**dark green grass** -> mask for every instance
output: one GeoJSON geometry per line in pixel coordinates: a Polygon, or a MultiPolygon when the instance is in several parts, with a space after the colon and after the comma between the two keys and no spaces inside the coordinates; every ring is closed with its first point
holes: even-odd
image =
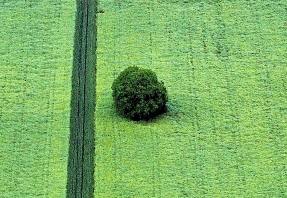
{"type": "Polygon", "coordinates": [[[0,0],[0,75],[0,198],[65,197],[66,191],[69,127],[71,80],[74,22],[75,2],[68,0],[55,0],[35,1],[13,0],[6,1],[0,0]]]}
{"type": "Polygon", "coordinates": [[[287,6],[286,1],[129,1],[99,1],[99,9],[104,11],[98,14],[97,85],[96,129],[95,182],[95,197],[286,197],[287,187],[286,151],[287,147],[287,125],[286,121],[287,107],[286,73],[287,57],[286,29],[287,15],[286,10],[287,6]],[[116,76],[127,67],[133,65],[150,68],[158,74],[159,79],[164,81],[169,93],[169,113],[150,122],[133,122],[119,117],[112,108],[111,85],[116,76]]]}
{"type": "Polygon", "coordinates": [[[95,93],[95,71],[96,57],[95,53],[96,49],[96,26],[95,22],[96,8],[96,0],[86,0],[88,1],[77,0],[77,10],[76,25],[74,49],[74,58],[72,82],[71,114],[70,125],[71,134],[70,135],[70,143],[68,167],[67,194],[67,198],[76,197],[93,197],[94,173],[94,131],[95,93]]]}

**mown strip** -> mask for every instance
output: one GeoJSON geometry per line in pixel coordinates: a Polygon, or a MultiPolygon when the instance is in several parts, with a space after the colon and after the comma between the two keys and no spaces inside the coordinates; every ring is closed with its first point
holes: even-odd
{"type": "Polygon", "coordinates": [[[77,9],[74,45],[74,57],[72,79],[71,113],[70,124],[70,143],[68,165],[67,197],[93,197],[94,175],[94,124],[95,97],[96,75],[96,14],[97,0],[77,0],[77,9]]]}

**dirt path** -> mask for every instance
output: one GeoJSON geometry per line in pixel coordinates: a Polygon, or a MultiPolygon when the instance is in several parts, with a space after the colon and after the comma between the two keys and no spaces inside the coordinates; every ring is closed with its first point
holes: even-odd
{"type": "Polygon", "coordinates": [[[95,93],[96,79],[96,53],[96,10],[97,0],[77,0],[77,9],[75,38],[74,49],[74,56],[72,80],[72,90],[70,128],[71,129],[68,168],[67,197],[93,197],[94,175],[94,127],[95,93]]]}

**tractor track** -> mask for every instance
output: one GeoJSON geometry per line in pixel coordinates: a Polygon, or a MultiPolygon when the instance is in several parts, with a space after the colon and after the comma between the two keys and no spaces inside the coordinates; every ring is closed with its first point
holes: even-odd
{"type": "Polygon", "coordinates": [[[69,198],[93,197],[94,183],[94,157],[95,151],[94,140],[95,132],[94,115],[95,105],[96,67],[95,69],[96,61],[96,10],[97,0],[77,0],[77,9],[74,46],[74,54],[72,80],[71,112],[70,123],[70,141],[68,165],[67,196],[69,198]]]}

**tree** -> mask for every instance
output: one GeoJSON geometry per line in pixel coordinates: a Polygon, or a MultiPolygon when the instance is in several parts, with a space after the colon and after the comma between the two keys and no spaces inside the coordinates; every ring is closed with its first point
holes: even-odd
{"type": "Polygon", "coordinates": [[[148,69],[138,68],[140,67],[129,67],[122,71],[119,75],[114,81],[112,85],[112,94],[114,101],[115,106],[118,113],[125,117],[135,120],[149,119],[154,117],[166,111],[166,103],[168,100],[167,91],[165,87],[163,81],[159,82],[156,75],[152,70],[148,69]]]}

